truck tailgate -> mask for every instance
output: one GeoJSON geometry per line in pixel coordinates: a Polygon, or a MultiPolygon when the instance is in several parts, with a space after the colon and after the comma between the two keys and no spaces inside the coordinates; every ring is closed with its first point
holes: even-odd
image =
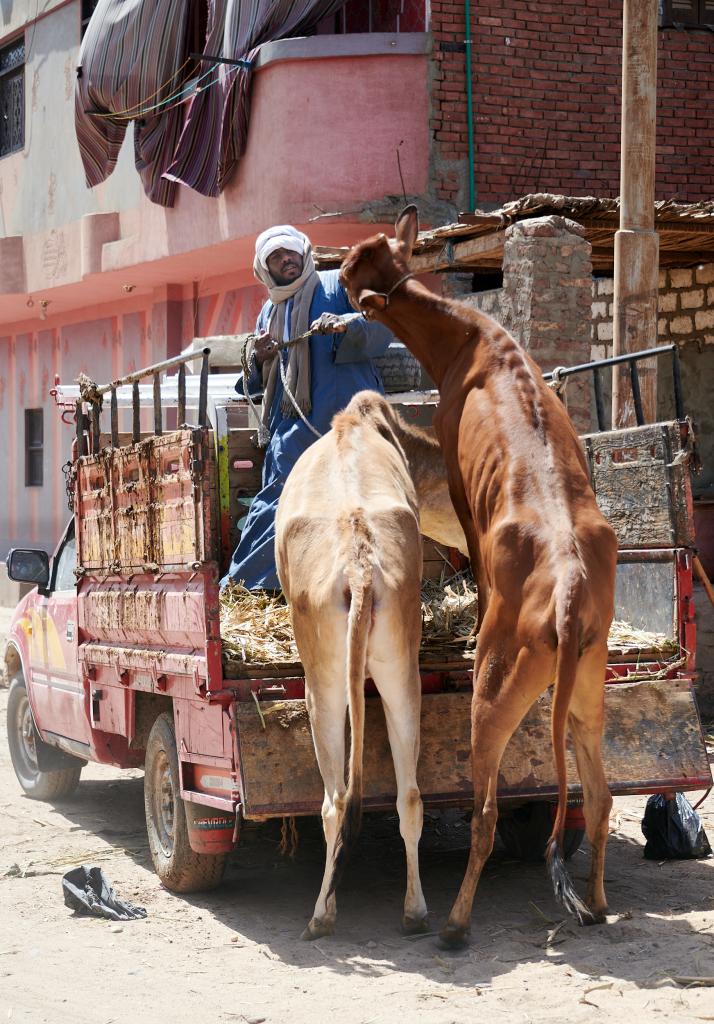
{"type": "MultiPolygon", "coordinates": [[[[605,771],[613,793],[701,789],[711,786],[712,778],[690,681],[686,680],[665,680],[606,686],[606,714],[603,748],[605,771]]],[[[318,814],[324,798],[304,700],[260,701],[260,715],[254,702],[235,702],[244,812],[247,819],[284,814],[318,814]]],[[[421,740],[418,780],[426,804],[470,804],[472,791],[470,764],[470,692],[425,694],[422,701],[421,740]]],[[[537,700],[508,745],[499,771],[499,798],[513,800],[527,797],[556,795],[557,787],[550,738],[550,692],[537,700]]],[[[370,697],[366,702],[364,773],[364,806],[371,809],[388,809],[395,805],[396,787],[381,701],[370,697]]],[[[569,744],[568,751],[569,790],[576,798],[581,792],[574,756],[569,744]]]]}

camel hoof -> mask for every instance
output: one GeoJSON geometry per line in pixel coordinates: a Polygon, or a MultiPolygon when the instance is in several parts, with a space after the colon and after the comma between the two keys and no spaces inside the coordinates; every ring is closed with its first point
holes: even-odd
{"type": "Polygon", "coordinates": [[[335,926],[334,921],[320,920],[312,918],[301,935],[301,939],[305,941],[311,941],[328,936],[334,935],[335,926]]]}
{"type": "Polygon", "coordinates": [[[606,923],[607,908],[598,910],[589,909],[588,915],[581,915],[580,920],[580,924],[584,926],[588,926],[606,923]]]}
{"type": "Polygon", "coordinates": [[[441,931],[436,945],[443,950],[458,950],[466,948],[469,944],[470,934],[469,930],[465,928],[450,925],[446,925],[441,931]]]}
{"type": "Polygon", "coordinates": [[[421,918],[414,918],[405,915],[402,920],[402,935],[414,935],[427,933],[429,928],[428,914],[421,918]]]}

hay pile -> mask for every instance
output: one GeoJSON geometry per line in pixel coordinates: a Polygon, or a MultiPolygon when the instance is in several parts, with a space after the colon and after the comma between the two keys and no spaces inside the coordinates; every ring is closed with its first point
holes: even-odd
{"type": "MultiPolygon", "coordinates": [[[[258,667],[299,662],[299,655],[294,640],[288,607],[282,594],[274,596],[263,592],[253,592],[233,583],[222,591],[220,597],[221,634],[224,658],[258,667]]],[[[477,591],[469,571],[458,573],[447,581],[424,580],[422,586],[422,634],[421,655],[430,658],[458,658],[472,656],[476,646],[477,591]]],[[[614,621],[609,636],[610,652],[646,651],[656,655],[670,657],[679,653],[678,643],[662,634],[640,630],[625,622],[614,621]]]]}
{"type": "MultiPolygon", "coordinates": [[[[221,636],[224,658],[253,665],[285,664],[300,661],[284,596],[250,591],[239,584],[232,584],[221,591],[220,601],[221,636]]],[[[446,584],[424,580],[422,590],[422,654],[435,655],[470,651],[475,647],[475,625],[477,610],[476,588],[468,571],[452,577],[446,584]]]]}
{"type": "Polygon", "coordinates": [[[464,571],[443,582],[431,580],[422,580],[422,633],[421,654],[436,655],[472,652],[476,645],[476,621],[478,609],[477,590],[470,571],[464,571]]]}
{"type": "Polygon", "coordinates": [[[610,628],[608,639],[609,651],[622,650],[652,651],[659,655],[670,655],[679,653],[679,645],[675,640],[661,633],[650,632],[636,628],[627,622],[619,621],[613,621],[610,628]]]}
{"type": "Polygon", "coordinates": [[[297,662],[299,657],[295,643],[287,605],[282,594],[272,596],[264,592],[253,592],[238,584],[230,584],[220,592],[220,622],[223,653],[227,659],[252,664],[271,664],[297,662]]]}

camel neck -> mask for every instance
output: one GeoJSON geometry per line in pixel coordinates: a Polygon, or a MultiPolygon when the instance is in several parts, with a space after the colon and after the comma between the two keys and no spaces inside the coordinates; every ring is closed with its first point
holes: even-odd
{"type": "Polygon", "coordinates": [[[434,294],[417,281],[411,279],[391,298],[389,306],[379,317],[409,349],[423,365],[438,387],[461,348],[473,333],[472,326],[453,316],[453,300],[442,298],[434,294]]]}
{"type": "Polygon", "coordinates": [[[400,418],[396,417],[395,431],[402,446],[408,462],[410,471],[418,497],[421,491],[429,489],[444,478],[446,473],[442,452],[432,428],[428,430],[406,424],[400,418]]]}

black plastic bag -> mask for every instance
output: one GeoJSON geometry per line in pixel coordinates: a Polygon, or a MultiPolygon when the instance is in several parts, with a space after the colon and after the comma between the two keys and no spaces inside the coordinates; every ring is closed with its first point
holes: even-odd
{"type": "Polygon", "coordinates": [[[642,824],[642,831],[647,841],[644,850],[644,858],[655,860],[704,858],[713,853],[699,816],[689,803],[683,794],[678,792],[673,799],[668,800],[661,794],[653,795],[648,799],[642,824]]]}
{"type": "Polygon", "coordinates": [[[127,920],[146,917],[148,913],[145,909],[118,898],[100,867],[83,865],[66,873],[62,879],[62,885],[65,904],[77,913],[115,920],[127,920]]]}

